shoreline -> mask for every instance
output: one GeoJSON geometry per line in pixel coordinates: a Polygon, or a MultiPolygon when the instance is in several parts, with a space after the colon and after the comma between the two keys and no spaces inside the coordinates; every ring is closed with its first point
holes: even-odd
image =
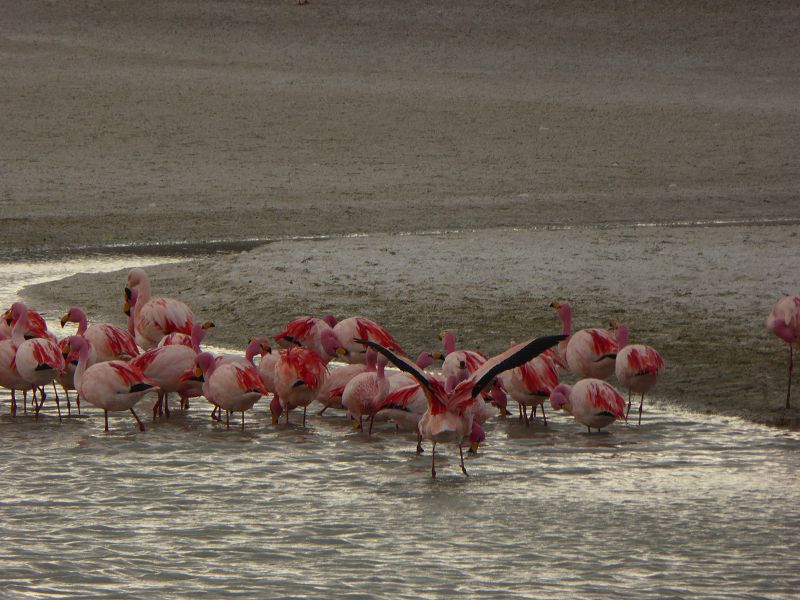
{"type": "MultiPolygon", "coordinates": [[[[781,397],[785,397],[785,347],[762,326],[776,293],[763,289],[761,260],[770,257],[777,272],[791,273],[794,256],[789,249],[799,233],[794,225],[734,225],[723,227],[635,228],[622,226],[611,229],[489,230],[443,234],[370,234],[366,236],[272,242],[244,252],[210,256],[148,268],[154,295],[176,296],[190,304],[198,317],[217,322],[208,343],[240,348],[251,335],[273,335],[290,319],[302,314],[334,314],[338,319],[360,313],[382,323],[411,354],[438,348],[437,332],[448,327],[456,332],[459,346],[496,354],[514,340],[557,332],[561,326],[547,305],[556,298],[573,302],[576,327],[603,326],[613,318],[631,326],[631,342],[652,344],[664,355],[668,369],[652,395],[700,412],[741,417],[754,422],[797,429],[800,425],[800,409],[783,410],[781,397]],[[758,234],[768,226],[768,240],[758,234]]],[[[92,321],[121,321],[120,306],[125,270],[96,275],[75,275],[57,283],[26,287],[22,293],[33,305],[62,310],[73,303],[85,307],[92,321]]]]}

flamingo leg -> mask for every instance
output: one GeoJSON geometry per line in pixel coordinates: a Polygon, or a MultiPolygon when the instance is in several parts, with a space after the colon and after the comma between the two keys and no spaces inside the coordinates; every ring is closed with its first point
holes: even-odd
{"type": "Polygon", "coordinates": [[[60,407],[60,399],[55,386],[55,384],[53,381],[53,386],[55,398],[59,420],[61,423],[62,417],[60,407]]]}
{"type": "Polygon", "coordinates": [[[424,452],[424,450],[422,446],[422,436],[419,432],[418,435],[418,439],[416,451],[416,454],[419,455],[424,452]]]}
{"type": "Polygon", "coordinates": [[[16,416],[17,408],[15,393],[15,389],[11,389],[11,416],[16,416]]]}
{"type": "Polygon", "coordinates": [[[230,411],[227,411],[226,409],[226,428],[229,429],[230,425],[230,411]]]}
{"type": "Polygon", "coordinates": [[[791,344],[789,344],[789,353],[788,376],[788,381],[786,403],[785,408],[788,409],[790,408],[790,401],[791,385],[793,369],[793,348],[791,344]]]}
{"type": "Polygon", "coordinates": [[[644,392],[641,397],[641,399],[639,409],[639,413],[638,424],[641,425],[642,410],[643,408],[644,392]]]}
{"type": "Polygon", "coordinates": [[[165,417],[169,418],[170,414],[168,400],[168,393],[164,392],[164,404],[163,402],[164,407],[164,411],[165,417]]]}
{"type": "Polygon", "coordinates": [[[434,442],[432,446],[432,453],[431,470],[432,478],[436,478],[435,461],[435,450],[436,442],[434,442]]]}
{"type": "Polygon", "coordinates": [[[245,428],[245,418],[244,411],[242,411],[241,420],[241,428],[243,432],[245,428]]]}
{"type": "Polygon", "coordinates": [[[35,417],[38,421],[38,416],[41,409],[46,399],[46,394],[43,388],[38,388],[34,387],[32,392],[34,408],[35,417]],[[39,402],[36,398],[36,393],[37,389],[39,392],[39,402]]]}
{"type": "Polygon", "coordinates": [[[80,394],[78,393],[76,393],[76,406],[79,417],[81,415],[80,406],[80,394]]]}
{"type": "Polygon", "coordinates": [[[24,414],[27,414],[27,390],[23,390],[23,406],[24,414]]]}
{"type": "Polygon", "coordinates": [[[322,416],[323,414],[329,407],[330,406],[326,405],[317,413],[319,415],[317,416],[322,416]]]}
{"type": "Polygon", "coordinates": [[[530,422],[527,411],[527,406],[523,405],[525,404],[520,404],[524,418],[524,422],[526,426],[529,426],[530,422]]]}
{"type": "Polygon", "coordinates": [[[461,469],[463,473],[465,476],[469,476],[464,464],[463,450],[461,445],[459,442],[459,448],[461,465],[461,469]]]}
{"type": "Polygon", "coordinates": [[[107,432],[109,431],[108,426],[108,411],[106,410],[104,410],[104,431],[107,432]]]}
{"type": "Polygon", "coordinates": [[[305,429],[306,425],[306,420],[307,410],[307,406],[304,406],[303,417],[303,426],[305,429]]]}
{"type": "Polygon", "coordinates": [[[538,405],[536,404],[534,404],[532,408],[532,418],[534,418],[536,417],[538,405]]]}
{"type": "Polygon", "coordinates": [[[71,417],[71,403],[68,389],[65,387],[61,388],[64,390],[66,400],[68,415],[68,417],[71,417]]]}
{"type": "Polygon", "coordinates": [[[370,418],[370,423],[368,433],[369,436],[371,436],[373,427],[374,420],[374,416],[376,415],[372,414],[370,418]]]}
{"type": "Polygon", "coordinates": [[[627,407],[625,415],[626,419],[627,420],[631,407],[631,390],[628,390],[628,400],[627,407]]]}
{"type": "Polygon", "coordinates": [[[140,431],[144,432],[145,430],[144,424],[142,422],[138,416],[135,412],[133,408],[130,408],[130,411],[136,420],[138,424],[140,431]]]}
{"type": "Polygon", "coordinates": [[[288,426],[289,423],[289,406],[287,402],[285,421],[285,422],[288,426]]]}
{"type": "Polygon", "coordinates": [[[544,426],[547,426],[547,418],[545,413],[544,404],[541,405],[542,412],[542,416],[544,424],[544,426]]]}

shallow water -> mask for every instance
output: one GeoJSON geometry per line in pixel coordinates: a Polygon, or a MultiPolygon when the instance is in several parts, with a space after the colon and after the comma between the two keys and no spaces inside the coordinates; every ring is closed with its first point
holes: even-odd
{"type": "MultiPolygon", "coordinates": [[[[563,415],[551,415],[550,426],[523,427],[516,418],[494,419],[487,424],[487,442],[477,457],[467,457],[468,479],[459,472],[457,451],[451,447],[437,449],[437,480],[430,479],[429,444],[423,457],[414,455],[415,439],[384,425],[370,438],[354,432],[340,415],[311,416],[304,430],[295,411],[292,425],[271,426],[263,399],[247,416],[245,431],[210,423],[208,406],[197,400],[186,414],[174,409],[172,418],[148,424],[147,432],[139,434],[130,415],[111,416],[109,433],[102,432],[102,413],[90,407],[60,423],[51,405],[40,418],[8,415],[7,395],[2,393],[0,425],[0,540],[1,596],[148,597],[267,597],[523,597],[792,597],[800,587],[800,434],[676,409],[666,396],[647,406],[642,427],[613,424],[607,432],[591,434],[563,415]]],[[[35,263],[0,282],[0,305],[8,305],[18,287],[35,279],[67,275],[64,264],[35,263]]],[[[72,270],[109,270],[137,264],[134,259],[97,258],[68,266],[72,270]]],[[[144,399],[139,412],[144,418],[153,400],[144,399]]]]}

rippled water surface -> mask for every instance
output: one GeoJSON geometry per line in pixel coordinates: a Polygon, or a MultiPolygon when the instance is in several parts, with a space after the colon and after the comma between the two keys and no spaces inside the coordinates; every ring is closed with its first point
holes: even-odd
{"type": "MultiPolygon", "coordinates": [[[[796,597],[800,578],[800,434],[731,419],[701,415],[673,408],[666,397],[647,407],[642,427],[614,424],[607,432],[590,434],[565,416],[552,415],[549,427],[521,425],[516,418],[494,419],[487,424],[487,442],[477,456],[467,458],[468,478],[459,471],[457,449],[443,446],[437,453],[437,480],[430,479],[429,444],[423,457],[414,455],[415,439],[384,424],[371,438],[353,431],[340,415],[311,416],[306,430],[295,424],[272,427],[263,399],[247,416],[245,431],[210,423],[208,405],[196,400],[188,411],[148,425],[146,433],[139,433],[130,414],[110,417],[110,433],[102,432],[102,413],[90,407],[60,423],[51,407],[39,418],[8,415],[8,395],[0,395],[0,521],[2,596],[147,597],[300,597],[633,597],[796,597]]],[[[0,283],[0,299],[6,306],[21,283],[8,277],[0,283]]],[[[92,263],[99,271],[128,266],[104,259],[92,263]]],[[[143,417],[153,401],[146,398],[139,406],[143,417]]],[[[39,276],[48,277],[45,265],[37,266],[39,276]]]]}

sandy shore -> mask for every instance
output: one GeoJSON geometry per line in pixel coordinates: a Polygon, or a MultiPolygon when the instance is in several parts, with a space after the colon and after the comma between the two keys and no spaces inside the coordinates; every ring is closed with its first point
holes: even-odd
{"type": "MultiPolygon", "coordinates": [[[[453,327],[465,344],[492,352],[519,338],[558,327],[547,306],[555,297],[574,301],[577,325],[598,325],[613,317],[630,322],[634,338],[660,347],[671,369],[658,389],[664,398],[775,423],[797,423],[797,412],[781,412],[786,350],[762,329],[763,319],[777,297],[800,290],[797,274],[800,98],[800,12],[792,2],[727,4],[724,10],[688,2],[599,5],[592,3],[463,2],[448,5],[393,1],[377,3],[274,1],[119,4],[0,1],[5,23],[0,38],[1,253],[9,257],[74,254],[84,246],[360,234],[369,237],[272,243],[247,253],[152,269],[158,292],[186,297],[200,314],[219,321],[218,340],[238,346],[254,331],[271,333],[296,313],[366,314],[386,324],[413,351],[431,346],[440,328],[453,327]],[[720,227],[673,227],[668,224],[718,221],[740,225],[720,227]],[[421,232],[452,230],[465,233],[417,235],[421,232]]],[[[85,304],[93,318],[118,318],[121,273],[25,291],[32,303],[85,304]]]]}

